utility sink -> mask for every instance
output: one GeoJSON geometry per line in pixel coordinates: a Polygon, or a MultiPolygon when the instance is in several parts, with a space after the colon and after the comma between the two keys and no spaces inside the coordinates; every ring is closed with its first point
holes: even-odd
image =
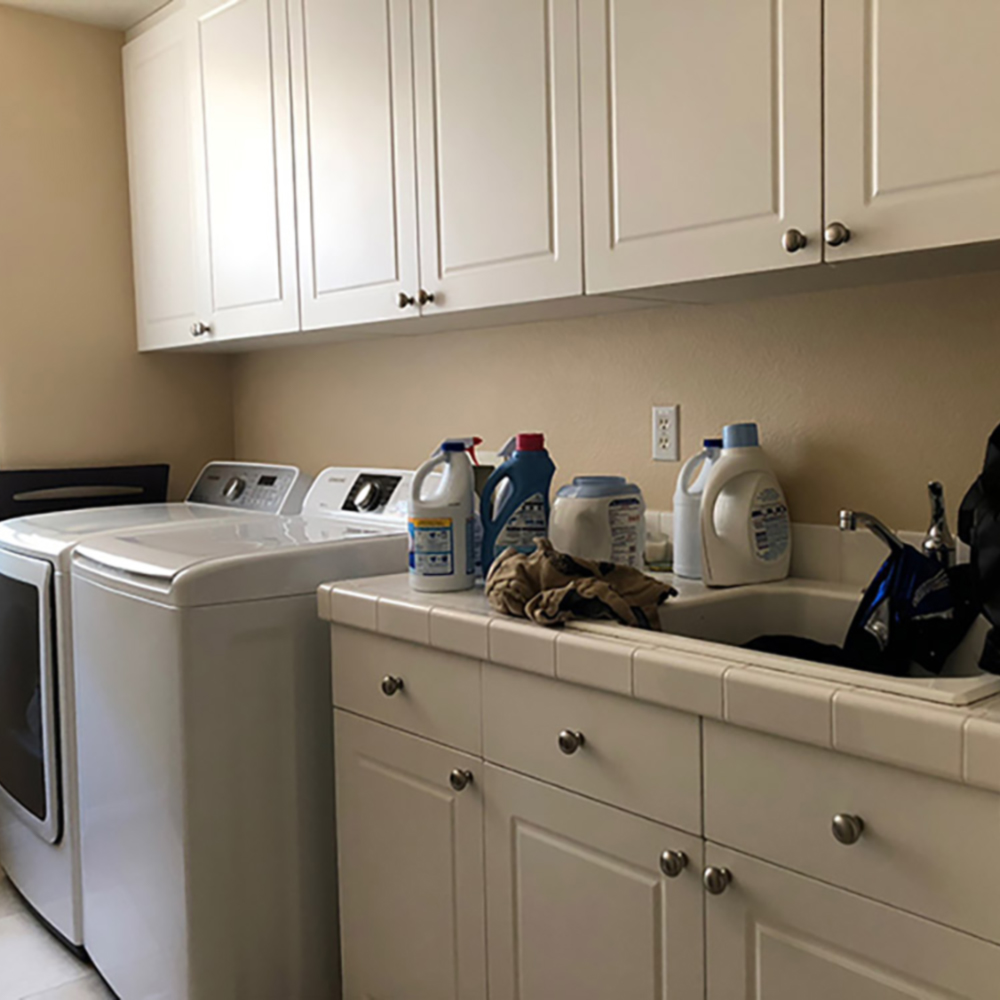
{"type": "MultiPolygon", "coordinates": [[[[979,618],[960,647],[950,657],[941,676],[933,675],[914,663],[909,677],[892,677],[740,648],[744,643],[763,635],[792,635],[837,645],[842,644],[863,592],[858,586],[792,578],[783,582],[712,591],[699,583],[673,581],[680,594],[660,608],[662,633],[643,633],[643,645],[663,645],[730,659],[738,663],[828,680],[848,686],[889,692],[923,700],[957,706],[966,705],[1000,693],[1000,677],[979,671],[977,663],[989,625],[984,618],[979,618]]],[[[634,642],[636,630],[615,628],[616,633],[627,633],[634,642]]]]}

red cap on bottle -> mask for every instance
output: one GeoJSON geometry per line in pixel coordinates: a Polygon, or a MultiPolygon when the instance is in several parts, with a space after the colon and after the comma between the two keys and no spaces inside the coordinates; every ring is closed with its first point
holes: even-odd
{"type": "Polygon", "coordinates": [[[544,450],[545,439],[544,434],[538,433],[519,433],[516,437],[516,450],[520,451],[535,452],[544,450]]]}

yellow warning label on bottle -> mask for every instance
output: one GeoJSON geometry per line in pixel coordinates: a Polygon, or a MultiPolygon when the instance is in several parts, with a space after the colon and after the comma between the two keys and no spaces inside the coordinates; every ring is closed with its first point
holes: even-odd
{"type": "Polygon", "coordinates": [[[409,522],[415,527],[423,529],[432,528],[449,528],[452,524],[452,518],[410,518],[409,522]]]}

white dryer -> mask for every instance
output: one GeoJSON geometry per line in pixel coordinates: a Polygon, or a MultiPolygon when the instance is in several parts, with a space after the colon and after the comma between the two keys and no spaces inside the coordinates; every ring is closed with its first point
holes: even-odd
{"type": "Polygon", "coordinates": [[[15,518],[0,523],[0,865],[33,909],[65,942],[77,948],[84,944],[77,787],[76,726],[71,634],[70,555],[80,541],[114,529],[135,531],[154,526],[164,529],[242,514],[298,512],[311,480],[292,467],[216,461],[201,471],[185,502],[87,509],[15,518]]]}
{"type": "Polygon", "coordinates": [[[339,996],[331,705],[328,631],[316,614],[316,588],[326,580],[400,572],[408,561],[405,514],[410,473],[331,469],[318,476],[299,517],[229,520],[170,531],[117,532],[78,546],[73,557],[74,654],[76,659],[85,919],[88,953],[121,1000],[330,1000],[339,996]]]}

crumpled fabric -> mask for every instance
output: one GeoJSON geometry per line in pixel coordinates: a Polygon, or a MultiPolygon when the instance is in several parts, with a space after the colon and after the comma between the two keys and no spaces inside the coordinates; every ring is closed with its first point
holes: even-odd
{"type": "Polygon", "coordinates": [[[660,631],[658,608],[670,597],[677,593],[672,587],[627,566],[580,559],[556,551],[546,538],[538,538],[534,552],[525,554],[509,547],[492,564],[486,582],[486,595],[493,609],[505,615],[526,618],[542,625],[553,626],[572,620],[611,620],[629,626],[660,631]]]}

